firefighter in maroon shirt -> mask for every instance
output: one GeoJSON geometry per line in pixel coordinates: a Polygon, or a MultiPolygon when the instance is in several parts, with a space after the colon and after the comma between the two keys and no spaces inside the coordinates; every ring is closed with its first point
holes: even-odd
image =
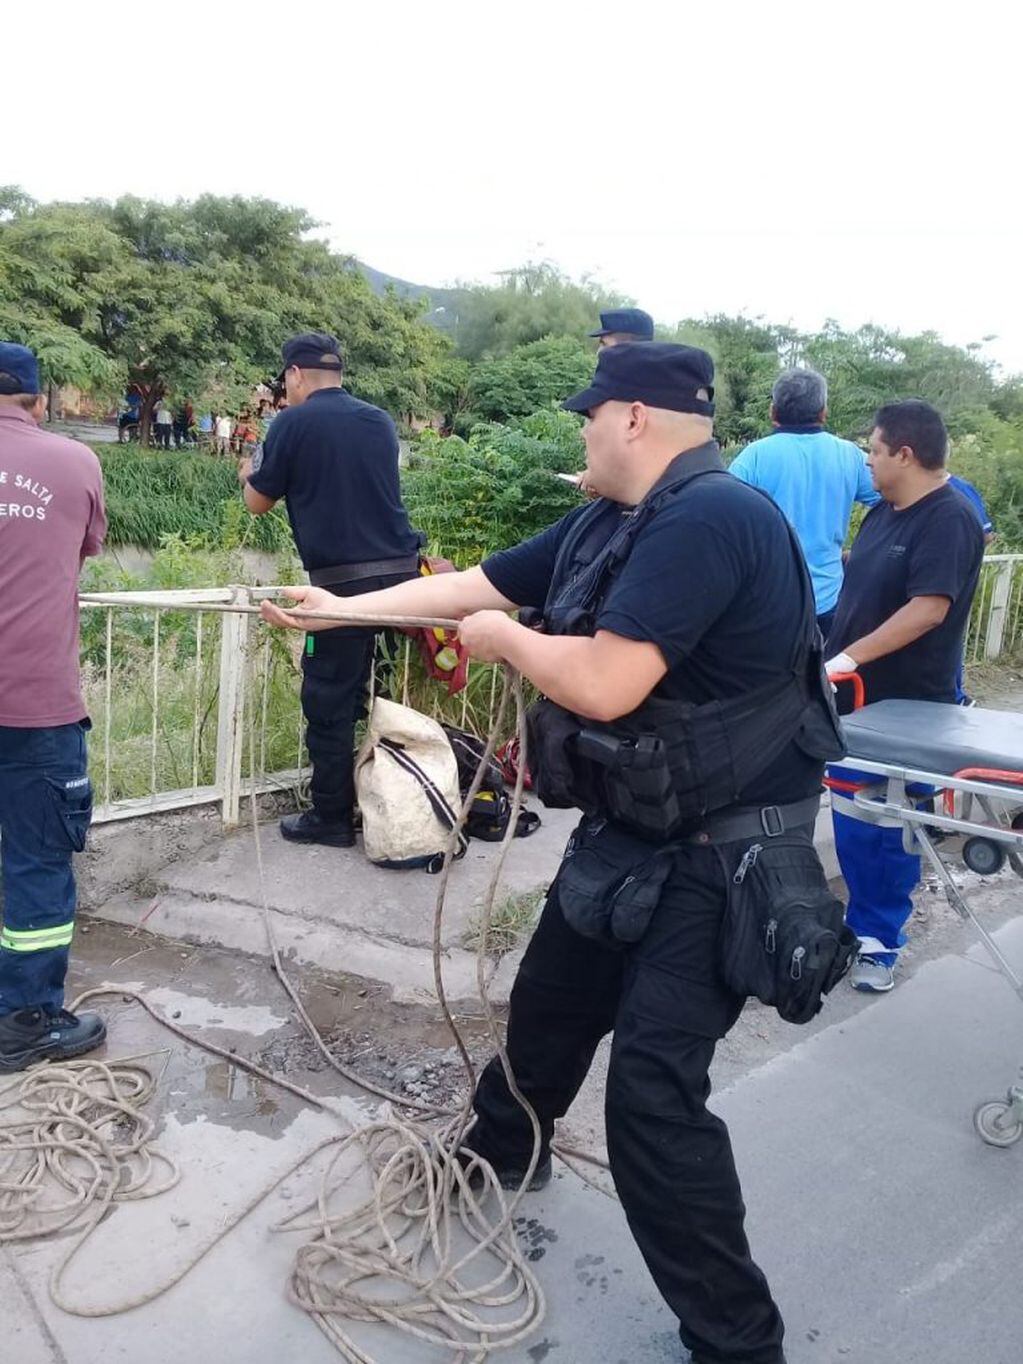
{"type": "Polygon", "coordinates": [[[0,1071],[16,1071],[42,1059],[62,1059],[91,1050],[105,1039],[105,1027],[98,1014],[73,1015],[64,1008],[64,985],[77,905],[71,855],[83,848],[93,805],[86,763],[86,734],[90,726],[80,691],[77,587],[82,559],[99,552],[106,527],[101,470],[93,452],[80,443],[46,432],[39,424],[45,410],[35,355],[23,346],[0,342],[0,875],[3,887],[3,912],[0,933],[0,1071]]]}

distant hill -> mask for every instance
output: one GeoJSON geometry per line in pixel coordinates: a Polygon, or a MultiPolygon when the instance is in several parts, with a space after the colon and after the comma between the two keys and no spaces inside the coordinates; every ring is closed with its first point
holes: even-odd
{"type": "Polygon", "coordinates": [[[360,261],[355,261],[357,266],[375,293],[382,294],[391,286],[401,298],[427,298],[431,307],[424,315],[425,320],[442,330],[449,331],[456,325],[461,290],[419,285],[382,272],[360,261]]]}

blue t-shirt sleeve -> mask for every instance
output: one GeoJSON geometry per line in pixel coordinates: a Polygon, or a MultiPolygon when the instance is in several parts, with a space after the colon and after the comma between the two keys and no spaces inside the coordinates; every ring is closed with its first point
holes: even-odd
{"type": "Polygon", "coordinates": [[[985,534],[992,533],[994,528],[982,496],[978,489],[966,481],[953,476],[950,481],[967,499],[975,511],[985,534]]]}
{"type": "Polygon", "coordinates": [[[682,522],[675,516],[657,516],[637,539],[599,614],[595,627],[631,639],[655,643],[670,669],[689,655],[709,629],[724,614],[743,586],[743,567],[738,553],[719,525],[694,519],[682,522]]]}
{"type": "Polygon", "coordinates": [[[978,489],[969,484],[969,489],[964,488],[960,489],[966,493],[975,509],[982,530],[985,535],[993,532],[993,524],[981,494],[978,489]]]}
{"type": "Polygon", "coordinates": [[[564,536],[572,522],[586,508],[581,508],[572,512],[534,537],[515,546],[488,556],[481,566],[486,577],[498,591],[516,606],[542,608],[545,604],[558,551],[564,536]]]}
{"type": "Polygon", "coordinates": [[[855,501],[869,507],[875,505],[881,500],[881,496],[874,486],[868,465],[862,452],[858,447],[852,446],[856,453],[857,465],[857,483],[855,497],[855,501]]]}
{"type": "Polygon", "coordinates": [[[272,423],[261,446],[257,448],[248,482],[256,492],[274,500],[279,500],[288,494],[288,445],[286,429],[279,418],[272,423]]]}

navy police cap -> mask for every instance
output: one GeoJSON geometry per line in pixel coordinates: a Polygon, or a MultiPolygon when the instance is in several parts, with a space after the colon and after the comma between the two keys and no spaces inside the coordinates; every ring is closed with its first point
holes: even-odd
{"type": "Polygon", "coordinates": [[[588,334],[593,338],[611,334],[624,334],[635,336],[637,340],[652,341],[654,333],[654,325],[652,317],[643,310],[634,308],[605,311],[600,314],[601,328],[588,334]]]}
{"type": "Polygon", "coordinates": [[[342,371],[343,365],[339,342],[336,337],[329,334],[309,332],[297,335],[287,339],[282,348],[283,367],[277,381],[283,380],[284,371],[293,366],[306,369],[318,369],[342,371]]]}
{"type": "Polygon", "coordinates": [[[562,407],[573,412],[586,412],[608,401],[641,402],[647,406],[681,412],[690,412],[709,417],[714,415],[713,394],[714,365],[710,355],[698,348],[670,343],[632,343],[603,348],[598,355],[596,371],[589,387],[563,402],[562,407]]]}
{"type": "Polygon", "coordinates": [[[40,379],[36,357],[30,349],[17,343],[0,342],[0,394],[7,395],[25,394],[36,395],[40,393],[40,379]]]}

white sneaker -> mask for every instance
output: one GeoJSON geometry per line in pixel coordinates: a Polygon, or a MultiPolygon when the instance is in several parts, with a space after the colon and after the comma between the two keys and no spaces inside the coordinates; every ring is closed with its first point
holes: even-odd
{"type": "Polygon", "coordinates": [[[894,986],[894,967],[880,961],[873,956],[860,954],[857,959],[850,973],[850,983],[854,989],[866,992],[882,993],[892,990],[894,986]]]}

